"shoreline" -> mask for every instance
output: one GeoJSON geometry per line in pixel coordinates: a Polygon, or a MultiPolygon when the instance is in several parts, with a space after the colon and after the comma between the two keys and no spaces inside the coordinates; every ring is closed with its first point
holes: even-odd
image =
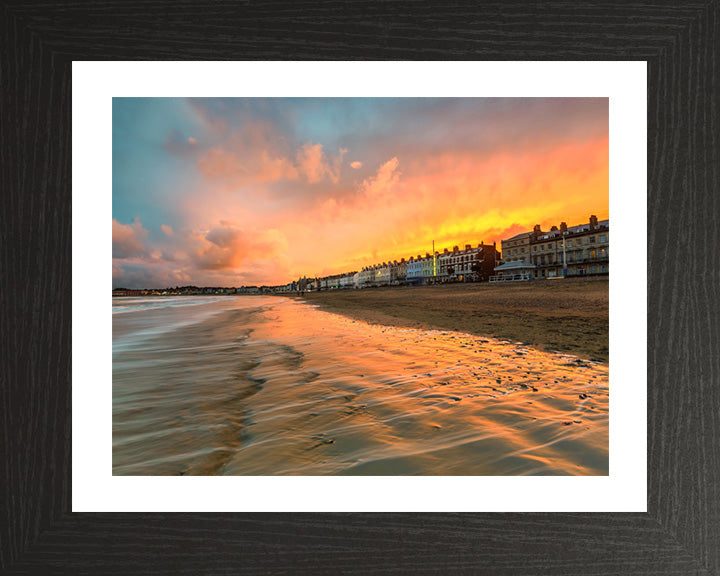
{"type": "Polygon", "coordinates": [[[318,305],[322,309],[372,324],[400,327],[447,330],[519,342],[546,352],[562,352],[608,365],[609,357],[609,278],[556,279],[524,282],[492,284],[448,284],[432,286],[373,288],[324,292],[311,292],[299,297],[286,294],[281,295],[318,305]]]}

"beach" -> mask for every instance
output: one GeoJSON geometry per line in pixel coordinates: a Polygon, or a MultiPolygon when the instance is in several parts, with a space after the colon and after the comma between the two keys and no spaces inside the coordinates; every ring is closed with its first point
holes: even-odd
{"type": "Polygon", "coordinates": [[[238,297],[118,298],[113,300],[113,475],[608,475],[608,366],[568,354],[549,353],[511,341],[455,331],[375,324],[324,310],[304,299],[243,295],[238,297]]]}
{"type": "Polygon", "coordinates": [[[607,363],[609,359],[609,280],[605,277],[543,280],[525,282],[445,284],[421,287],[392,287],[307,293],[303,299],[326,310],[342,314],[357,320],[389,326],[447,330],[516,341],[544,351],[556,351],[573,354],[586,359],[607,363]]]}

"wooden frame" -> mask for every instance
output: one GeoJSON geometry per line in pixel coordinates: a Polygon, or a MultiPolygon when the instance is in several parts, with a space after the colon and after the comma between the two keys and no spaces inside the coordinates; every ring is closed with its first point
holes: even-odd
{"type": "Polygon", "coordinates": [[[720,143],[719,1],[659,2],[512,3],[350,2],[171,3],[107,2],[87,7],[65,0],[43,4],[10,0],[0,6],[0,189],[4,200],[0,216],[0,487],[0,572],[12,574],[199,573],[373,573],[612,574],[720,574],[720,405],[716,258],[720,143]],[[82,514],[71,512],[71,66],[72,60],[197,59],[289,59],[647,60],[648,72],[648,513],[632,514],[82,514]]]}

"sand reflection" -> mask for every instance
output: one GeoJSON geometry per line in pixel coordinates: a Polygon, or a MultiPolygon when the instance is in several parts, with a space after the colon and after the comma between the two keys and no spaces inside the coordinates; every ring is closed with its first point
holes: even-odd
{"type": "Polygon", "coordinates": [[[569,356],[545,353],[508,342],[456,333],[375,326],[318,310],[304,302],[260,297],[236,299],[237,307],[161,336],[115,356],[113,380],[113,462],[115,474],[150,474],[313,475],[328,474],[445,475],[608,474],[608,367],[569,356]]]}

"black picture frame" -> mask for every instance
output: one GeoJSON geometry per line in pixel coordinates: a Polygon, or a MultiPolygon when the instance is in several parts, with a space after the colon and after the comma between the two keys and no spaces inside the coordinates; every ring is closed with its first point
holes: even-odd
{"type": "MultiPolygon", "coordinates": [[[[0,255],[0,571],[4,574],[219,574],[368,573],[587,574],[720,574],[720,354],[718,350],[718,205],[720,194],[720,13],[718,0],[679,2],[596,0],[585,2],[341,2],[147,2],[114,0],[88,5],[61,0],[52,3],[6,0],[0,7],[0,255]],[[408,514],[293,513],[281,514],[92,514],[71,512],[71,276],[71,64],[73,60],[304,60],[646,60],[648,67],[648,513],[408,514]]],[[[86,290],[110,290],[110,263],[107,282],[86,290]]],[[[633,246],[614,257],[635,258],[633,246]]]]}

